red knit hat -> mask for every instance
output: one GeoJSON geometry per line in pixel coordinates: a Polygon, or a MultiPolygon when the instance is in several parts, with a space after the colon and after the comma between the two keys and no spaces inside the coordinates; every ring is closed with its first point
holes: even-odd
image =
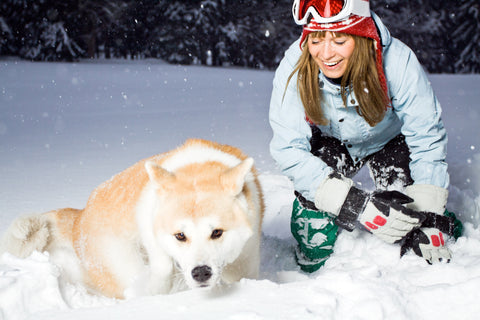
{"type": "MultiPolygon", "coordinates": [[[[348,15],[347,17],[337,21],[322,22],[318,23],[313,15],[308,24],[304,24],[300,45],[303,50],[303,44],[308,34],[318,31],[325,31],[336,32],[359,36],[373,39],[375,43],[376,55],[376,65],[379,78],[382,88],[388,97],[388,91],[386,79],[384,72],[383,65],[381,41],[375,24],[368,11],[368,15],[361,16],[353,14],[348,15]]],[[[342,12],[344,4],[349,1],[335,0],[314,0],[312,1],[304,1],[306,2],[310,2],[314,8],[311,10],[322,10],[322,19],[329,20],[335,20],[334,16],[342,12]]],[[[368,6],[368,1],[362,0],[355,0],[357,1],[366,2],[368,6]]],[[[295,3],[304,2],[301,0],[296,0],[295,3]]]]}

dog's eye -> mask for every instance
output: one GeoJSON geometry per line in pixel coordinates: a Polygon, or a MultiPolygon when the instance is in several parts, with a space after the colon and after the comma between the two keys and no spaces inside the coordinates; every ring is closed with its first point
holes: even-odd
{"type": "Polygon", "coordinates": [[[220,238],[223,234],[223,230],[221,229],[216,229],[212,231],[211,235],[211,239],[216,239],[220,238]]]}
{"type": "Polygon", "coordinates": [[[179,241],[184,242],[188,239],[187,238],[183,232],[179,232],[179,233],[174,234],[175,238],[179,241]]]}

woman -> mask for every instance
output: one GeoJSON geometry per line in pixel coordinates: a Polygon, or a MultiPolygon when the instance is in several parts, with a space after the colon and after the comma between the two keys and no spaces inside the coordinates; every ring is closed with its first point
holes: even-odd
{"type": "Polygon", "coordinates": [[[296,198],[293,208],[291,225],[293,234],[299,245],[296,253],[298,263],[303,270],[311,272],[321,267],[332,252],[339,226],[350,231],[358,224],[388,243],[402,243],[402,256],[409,248],[430,263],[437,261],[449,261],[450,253],[445,244],[446,236],[459,232],[460,228],[455,229],[453,219],[444,216],[447,201],[449,178],[445,161],[447,138],[441,115],[441,109],[427,78],[413,52],[397,39],[393,38],[377,16],[370,12],[369,2],[364,0],[294,0],[293,13],[295,21],[303,26],[302,36],[288,49],[275,74],[270,109],[270,123],[273,130],[271,153],[281,169],[294,183],[296,198]],[[369,167],[376,189],[371,194],[356,187],[351,179],[365,164],[369,167]]]}

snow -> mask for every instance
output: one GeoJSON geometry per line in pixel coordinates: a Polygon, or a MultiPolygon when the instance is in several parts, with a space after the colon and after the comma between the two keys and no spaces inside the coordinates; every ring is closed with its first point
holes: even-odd
{"type": "MultiPolygon", "coordinates": [[[[238,69],[174,66],[156,60],[136,61],[83,61],[79,63],[34,63],[3,58],[0,65],[0,233],[19,215],[64,207],[83,207],[91,191],[99,184],[143,158],[172,149],[190,137],[199,137],[237,146],[255,159],[266,198],[266,214],[263,226],[261,278],[257,280],[243,280],[233,285],[212,290],[195,290],[169,295],[138,298],[122,301],[87,294],[83,288],[70,285],[60,290],[57,267],[49,261],[48,253],[36,253],[24,260],[5,254],[0,259],[0,319],[166,319],[210,319],[214,317],[229,319],[476,319],[480,310],[478,289],[480,285],[480,163],[479,128],[480,114],[478,110],[480,75],[430,75],[430,79],[444,110],[443,118],[449,134],[449,157],[451,183],[448,207],[465,223],[464,236],[450,245],[453,255],[452,263],[431,265],[411,253],[400,259],[398,246],[387,244],[367,233],[356,230],[339,234],[333,255],[322,269],[311,275],[299,271],[293,256],[295,242],[290,234],[289,223],[293,191],[292,184],[277,170],[268,150],[271,133],[268,121],[268,108],[273,72],[238,69]]],[[[356,180],[368,189],[372,185],[367,172],[362,170],[356,180]]]]}

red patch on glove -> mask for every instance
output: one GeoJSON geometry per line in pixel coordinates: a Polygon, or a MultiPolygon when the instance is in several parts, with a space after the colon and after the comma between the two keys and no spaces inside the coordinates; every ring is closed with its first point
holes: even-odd
{"type": "Polygon", "coordinates": [[[444,237],[443,239],[443,235],[440,231],[438,235],[432,235],[431,238],[432,245],[436,247],[444,246],[445,244],[444,237]]]}
{"type": "Polygon", "coordinates": [[[438,236],[436,235],[432,235],[431,237],[431,241],[433,246],[438,247],[440,246],[440,240],[438,236]]]}
{"type": "Polygon", "coordinates": [[[386,219],[380,216],[376,216],[373,221],[376,225],[381,226],[385,225],[387,221],[386,219]]]}
{"type": "Polygon", "coordinates": [[[380,216],[376,216],[373,220],[373,224],[372,222],[365,222],[365,224],[368,228],[372,230],[372,229],[375,230],[382,226],[386,224],[387,220],[384,218],[380,216]]]}
{"type": "Polygon", "coordinates": [[[374,225],[374,224],[369,222],[365,222],[365,224],[369,229],[373,229],[374,230],[378,229],[378,226],[374,225]]]}
{"type": "Polygon", "coordinates": [[[436,247],[444,246],[445,244],[444,237],[443,239],[443,235],[440,231],[438,235],[432,235],[431,238],[432,245],[436,247]]]}

